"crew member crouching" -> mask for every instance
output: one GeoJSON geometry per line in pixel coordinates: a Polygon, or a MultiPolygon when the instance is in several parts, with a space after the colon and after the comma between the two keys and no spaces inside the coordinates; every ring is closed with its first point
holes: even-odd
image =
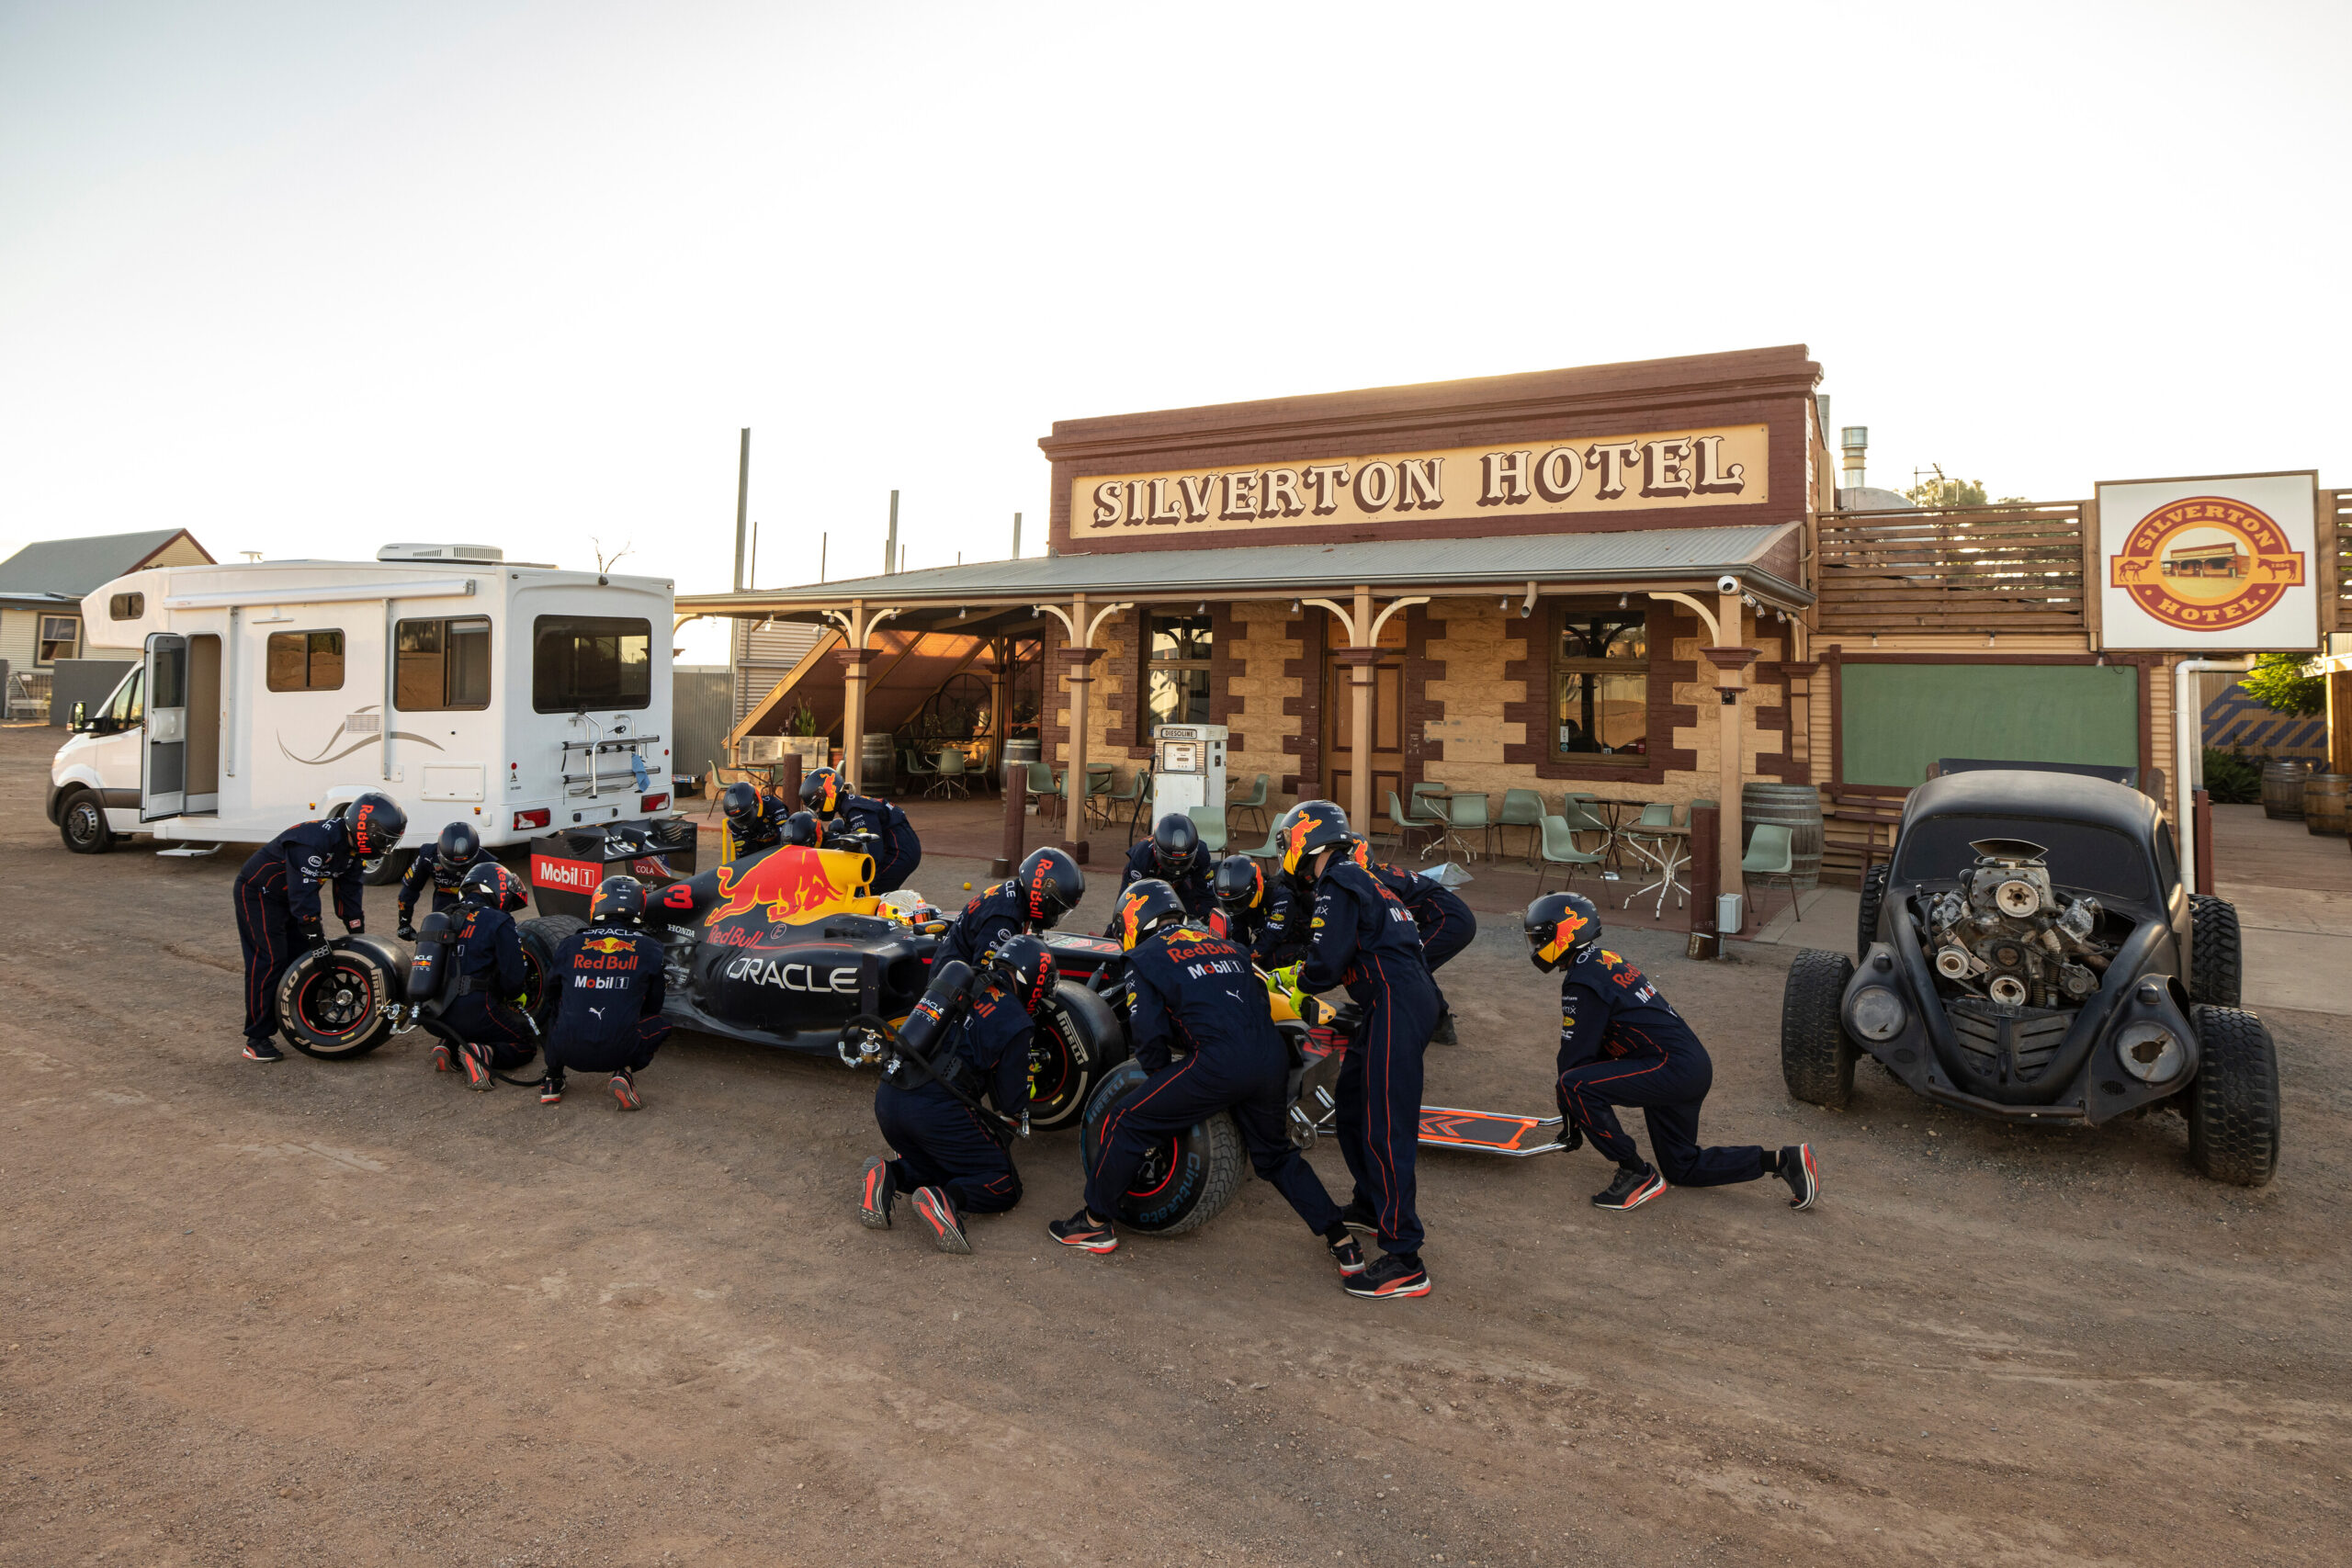
{"type": "Polygon", "coordinates": [[[970,901],[942,939],[933,957],[934,970],[952,959],[977,968],[1007,936],[1048,931],[1084,897],[1084,876],[1073,858],[1058,848],[1047,847],[1032,852],[1020,864],[1013,876],[986,888],[970,901]]]}
{"type": "Polygon", "coordinates": [[[781,840],[781,827],[790,808],[787,801],[763,791],[749,782],[739,781],[727,785],[721,795],[720,807],[735,858],[776,845],[781,840]]]}
{"type": "Polygon", "coordinates": [[[469,869],[459,889],[459,901],[444,915],[449,923],[450,960],[458,971],[459,989],[436,1017],[424,1021],[424,1026],[437,1037],[430,1054],[435,1071],[463,1070],[469,1089],[487,1091],[494,1086],[493,1072],[510,1072],[527,1064],[537,1053],[537,1035],[525,1010],[527,970],[512,911],[523,908],[528,898],[517,876],[494,860],[469,869]]]}
{"type": "Polygon", "coordinates": [[[608,876],[600,884],[591,902],[589,926],[570,937],[557,949],[548,982],[556,990],[559,1007],[546,1043],[546,1077],[541,1086],[541,1103],[557,1104],[563,1097],[566,1071],[609,1073],[609,1087],[622,1111],[635,1111],[643,1105],[634,1077],[648,1066],[672,1027],[661,1014],[664,992],[665,954],[660,941],[643,930],[644,890],[633,876],[608,876]]]}
{"type": "Polygon", "coordinates": [[[877,897],[899,889],[911,877],[922,860],[922,844],[904,810],[893,803],[848,792],[837,769],[820,766],[803,780],[800,794],[803,805],[820,818],[838,817],[854,831],[873,837],[876,869],[870,891],[877,897]]]}
{"type": "MultiPolygon", "coordinates": [[[[1217,906],[1211,882],[1213,863],[1190,816],[1171,812],[1159,818],[1150,838],[1132,846],[1123,871],[1119,891],[1121,895],[1139,880],[1149,878],[1168,883],[1181,898],[1185,913],[1194,920],[1206,921],[1217,906]]],[[[1118,937],[1116,915],[1104,934],[1118,937]]]]}
{"type": "Polygon", "coordinates": [[[406,829],[405,812],[387,795],[370,791],[356,796],[338,817],[295,824],[250,855],[233,882],[232,897],[243,959],[245,998],[243,1057],[271,1064],[285,1059],[273,1039],[278,1030],[276,992],[286,970],[302,953],[325,945],[321,887],[332,884],[335,910],[348,933],[364,931],[364,863],[393,850],[406,829]]]}
{"type": "Polygon", "coordinates": [[[1602,931],[1598,908],[1580,895],[1559,893],[1540,897],[1528,907],[1522,922],[1532,962],[1539,970],[1562,976],[1556,1098],[1570,1128],[1569,1147],[1585,1137],[1620,1167],[1610,1187],[1591,1199],[1596,1207],[1621,1212],[1646,1202],[1672,1186],[1696,1187],[1742,1183],[1774,1175],[1789,1186],[1792,1209],[1810,1209],[1819,1194],[1817,1169],[1810,1145],[1786,1145],[1770,1157],[1761,1146],[1702,1147],[1697,1141],[1699,1114],[1712,1084],[1712,1060],[1689,1026],[1638,967],[1598,944],[1602,931]],[[1616,1107],[1642,1107],[1658,1166],[1646,1162],[1614,1114],[1616,1107]]]}
{"type": "Polygon", "coordinates": [[[1476,918],[1464,900],[1435,879],[1371,859],[1368,843],[1359,838],[1353,857],[1383,886],[1395,895],[1414,920],[1421,942],[1424,964],[1431,975],[1439,1009],[1439,1019],[1430,1037],[1430,1043],[1458,1044],[1454,1020],[1442,988],[1435,986],[1434,972],[1466,947],[1476,934],[1476,918]]]}
{"type": "Polygon", "coordinates": [[[446,913],[459,901],[460,890],[468,874],[479,865],[498,863],[494,856],[482,845],[477,829],[469,822],[458,821],[447,825],[434,845],[419,848],[403,875],[397,902],[397,934],[402,941],[416,941],[413,920],[414,908],[429,885],[432,897],[430,911],[446,913]]]}
{"type": "Polygon", "coordinates": [[[1296,918],[1301,906],[1294,902],[1285,881],[1269,878],[1254,858],[1235,853],[1219,862],[1212,881],[1218,908],[1208,917],[1211,931],[1248,948],[1258,967],[1270,970],[1300,962],[1306,952],[1306,919],[1296,918]]]}
{"type": "Polygon", "coordinates": [[[905,1190],[942,1251],[966,1255],[971,1251],[964,1216],[1008,1211],[1019,1201],[1023,1188],[1009,1146],[1029,1100],[1029,1047],[1035,1014],[1056,985],[1056,970],[1043,943],[1032,935],[1013,934],[997,943],[978,974],[959,959],[935,961],[932,987],[900,1032],[899,1050],[877,1089],[875,1105],[877,1126],[898,1157],[868,1159],[861,1184],[861,1222],[870,1228],[888,1228],[897,1195],[905,1190]]]}

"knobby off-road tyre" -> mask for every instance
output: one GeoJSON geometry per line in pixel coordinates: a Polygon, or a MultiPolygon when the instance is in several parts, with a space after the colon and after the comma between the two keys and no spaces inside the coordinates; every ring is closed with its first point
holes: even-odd
{"type": "Polygon", "coordinates": [[[108,852],[114,846],[116,836],[107,822],[101,797],[95,792],[84,788],[68,796],[60,817],[60,831],[64,847],[71,852],[78,854],[99,854],[108,852]]]}
{"type": "Polygon", "coordinates": [[[341,943],[304,953],[290,964],[278,983],[276,1000],[279,1026],[288,1043],[302,1054],[321,1059],[349,1059],[369,1053],[390,1037],[392,1025],[382,1004],[405,997],[404,975],[367,944],[341,943]]]}
{"type": "Polygon", "coordinates": [[[1110,1004],[1100,995],[1080,985],[1059,983],[1038,1018],[1031,1037],[1029,1111],[1032,1132],[1055,1131],[1077,1124],[1085,1114],[1097,1085],[1129,1055],[1125,1032],[1110,1004]]]}
{"type": "Polygon", "coordinates": [[[1891,863],[1873,864],[1863,875],[1860,886],[1860,897],[1857,920],[1856,960],[1865,955],[1877,936],[1880,912],[1888,884],[1891,863]]]}
{"type": "Polygon", "coordinates": [[[2233,1010],[2242,1004],[2242,942],[2238,916],[2233,905],[2213,895],[2191,895],[2190,987],[2194,1002],[2233,1010]]]}
{"type": "Polygon", "coordinates": [[[548,983],[558,950],[567,939],[586,928],[586,922],[574,917],[547,916],[517,923],[517,935],[524,955],[526,978],[525,991],[526,1010],[544,1033],[553,1023],[559,999],[555,987],[548,983]]]}
{"type": "MultiPolygon", "coordinates": [[[[1129,1228],[1157,1235],[1179,1235],[1203,1226],[1233,1199],[1248,1168],[1248,1156],[1238,1128],[1229,1115],[1220,1111],[1178,1134],[1163,1135],[1140,1168],[1129,1191],[1119,1199],[1115,1218],[1129,1228]]],[[[1109,1070],[1088,1102],[1081,1129],[1081,1149],[1086,1169],[1091,1170],[1101,1146],[1101,1130],[1109,1114],[1148,1077],[1140,1064],[1129,1060],[1109,1070]]]]}
{"type": "Polygon", "coordinates": [[[1789,970],[1784,990],[1781,1043],[1784,1082],[1792,1098],[1833,1109],[1843,1109],[1850,1100],[1859,1050],[1843,1028],[1841,1011],[1842,997],[1854,974],[1854,963],[1841,953],[1810,950],[1801,953],[1789,970]]]}
{"type": "Polygon", "coordinates": [[[2275,1172],[2280,1144],[2280,1112],[2276,1048],[2258,1016],[2234,1008],[2199,1005],[2194,1011],[2202,1059],[2197,1076],[2186,1092],[2190,1155],[2199,1171],[2209,1179],[2248,1186],[2264,1185],[2275,1172]]]}

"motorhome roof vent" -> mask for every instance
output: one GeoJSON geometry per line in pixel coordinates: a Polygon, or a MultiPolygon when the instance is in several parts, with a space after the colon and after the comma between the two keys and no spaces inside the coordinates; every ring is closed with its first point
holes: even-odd
{"type": "Polygon", "coordinates": [[[460,562],[483,564],[503,563],[503,550],[496,547],[462,544],[395,543],[383,546],[376,555],[379,561],[425,562],[460,562]]]}

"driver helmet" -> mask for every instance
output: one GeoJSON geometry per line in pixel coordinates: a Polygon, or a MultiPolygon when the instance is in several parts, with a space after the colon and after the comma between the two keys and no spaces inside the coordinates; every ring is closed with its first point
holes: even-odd
{"type": "Polygon", "coordinates": [[[839,771],[830,766],[814,769],[802,781],[799,795],[802,805],[820,817],[831,817],[837,812],[842,796],[846,793],[839,771]]]}
{"type": "Polygon", "coordinates": [[[1151,861],[1154,866],[1164,876],[1176,875],[1187,867],[1200,841],[1198,829],[1189,816],[1180,813],[1170,813],[1159,818],[1153,830],[1151,861]]]}
{"type": "Polygon", "coordinates": [[[813,813],[804,810],[792,813],[782,825],[781,839],[785,845],[814,849],[821,847],[822,829],[813,813]]]}
{"type": "Polygon", "coordinates": [[[1035,1017],[1057,983],[1057,971],[1045,944],[1035,936],[1015,933],[1000,943],[988,960],[987,975],[1018,1000],[1025,1012],[1035,1017]]]}
{"type": "Polygon", "coordinates": [[[1600,913],[1594,903],[1581,895],[1563,892],[1539,897],[1527,907],[1522,922],[1532,962],[1541,972],[1553,973],[1575,961],[1584,950],[1598,942],[1602,930],[1600,913]]]}
{"type": "Polygon", "coordinates": [[[1121,896],[1116,917],[1117,934],[1124,951],[1133,951],[1140,942],[1165,926],[1182,921],[1187,914],[1181,899],[1170,883],[1148,877],[1131,884],[1121,896]]]}
{"type": "Polygon", "coordinates": [[[354,853],[366,860],[386,853],[396,846],[407,829],[406,813],[390,796],[376,790],[360,794],[345,807],[342,819],[354,853]]]}
{"type": "Polygon", "coordinates": [[[1084,897],[1084,874],[1069,853],[1057,848],[1047,847],[1032,852],[1020,864],[1015,877],[1024,895],[1026,915],[1030,920],[1043,927],[1050,927],[1084,897]]]}
{"type": "Polygon", "coordinates": [[[481,849],[481,840],[478,833],[469,823],[463,821],[450,822],[441,832],[435,843],[435,858],[449,864],[462,865],[473,859],[481,849]]]}
{"type": "Polygon", "coordinates": [[[1227,856],[1219,864],[1214,877],[1215,894],[1228,914],[1237,915],[1261,908],[1264,903],[1266,891],[1264,875],[1255,860],[1247,855],[1227,856]]]}
{"type": "Polygon", "coordinates": [[[729,823],[747,823],[759,816],[762,803],[759,790],[751,783],[740,781],[728,784],[720,796],[721,812],[729,823]]]}
{"type": "Polygon", "coordinates": [[[471,866],[462,879],[459,887],[460,898],[489,908],[510,911],[522,908],[525,902],[519,878],[503,865],[493,861],[471,866]]]}
{"type": "Polygon", "coordinates": [[[1345,844],[1351,837],[1345,813],[1333,802],[1317,800],[1300,803],[1284,815],[1286,825],[1277,829],[1283,872],[1295,884],[1306,886],[1314,882],[1313,863],[1318,852],[1345,844]]]}
{"type": "Polygon", "coordinates": [[[644,886],[637,878],[624,874],[605,877],[599,885],[592,899],[589,917],[592,924],[641,925],[645,906],[644,886]]]}

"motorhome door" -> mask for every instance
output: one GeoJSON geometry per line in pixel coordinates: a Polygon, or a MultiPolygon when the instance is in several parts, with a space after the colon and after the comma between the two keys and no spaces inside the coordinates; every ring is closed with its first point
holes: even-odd
{"type": "Polygon", "coordinates": [[[188,640],[184,635],[158,633],[145,638],[144,682],[147,696],[145,736],[141,752],[141,822],[151,822],[185,813],[188,740],[188,640]]]}

